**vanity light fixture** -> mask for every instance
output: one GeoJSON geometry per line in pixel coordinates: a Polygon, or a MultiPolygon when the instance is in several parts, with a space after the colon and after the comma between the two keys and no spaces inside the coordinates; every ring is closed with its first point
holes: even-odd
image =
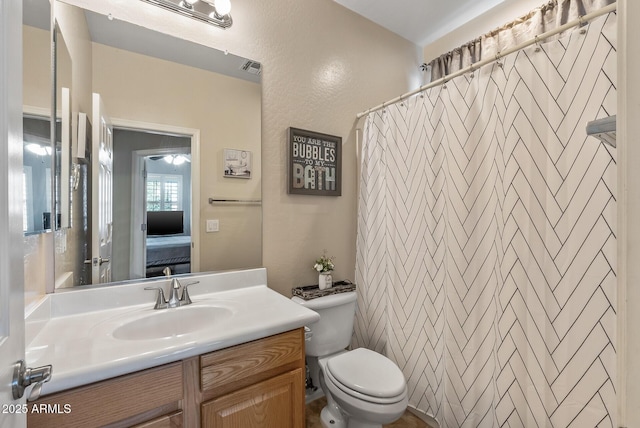
{"type": "Polygon", "coordinates": [[[204,0],[140,0],[149,3],[194,19],[203,22],[225,29],[231,27],[233,22],[230,13],[231,6],[229,0],[215,0],[215,4],[204,0]]]}
{"type": "Polygon", "coordinates": [[[231,9],[231,5],[230,0],[215,0],[214,6],[219,16],[224,16],[229,14],[231,9]]]}
{"type": "Polygon", "coordinates": [[[180,4],[183,7],[187,9],[192,10],[195,3],[197,3],[198,0],[182,0],[180,4]]]}

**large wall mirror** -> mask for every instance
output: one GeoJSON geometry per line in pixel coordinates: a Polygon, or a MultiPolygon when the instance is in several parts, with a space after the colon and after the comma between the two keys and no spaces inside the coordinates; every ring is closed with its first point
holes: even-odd
{"type": "MultiPolygon", "coordinates": [[[[261,154],[261,90],[259,68],[251,61],[92,12],[64,2],[53,1],[57,46],[62,45],[69,51],[71,78],[66,94],[60,91],[61,102],[68,96],[70,118],[69,157],[59,156],[60,187],[55,183],[54,204],[62,207],[60,227],[54,231],[55,289],[108,283],[171,274],[256,267],[262,265],[261,154]],[[63,214],[68,200],[68,215],[63,214]]],[[[59,102],[58,108],[64,111],[67,107],[59,102]]]]}

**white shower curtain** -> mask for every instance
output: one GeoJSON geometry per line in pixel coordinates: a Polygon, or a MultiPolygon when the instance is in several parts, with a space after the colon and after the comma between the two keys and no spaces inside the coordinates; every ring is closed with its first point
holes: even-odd
{"type": "Polygon", "coordinates": [[[586,122],[616,113],[615,13],[592,21],[584,35],[577,29],[559,40],[528,48],[488,66],[366,117],[361,158],[356,278],[359,292],[354,344],[380,351],[396,362],[407,378],[410,405],[436,418],[442,427],[615,427],[616,313],[616,150],[585,134],[586,122]]]}

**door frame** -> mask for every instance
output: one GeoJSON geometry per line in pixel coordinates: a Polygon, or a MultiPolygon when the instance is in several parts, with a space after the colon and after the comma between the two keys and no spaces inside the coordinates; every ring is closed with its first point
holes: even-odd
{"type": "MultiPolygon", "coordinates": [[[[22,115],[22,2],[18,0],[5,0],[0,2],[0,83],[0,233],[4,236],[0,241],[0,319],[0,381],[3,387],[0,391],[0,402],[4,405],[25,404],[25,397],[14,401],[11,386],[15,362],[25,357],[25,341],[24,273],[22,217],[22,115]]],[[[0,412],[0,427],[26,427],[26,415],[15,412],[0,412]]]]}
{"type": "MultiPolygon", "coordinates": [[[[191,248],[191,273],[200,272],[200,129],[182,127],[146,122],[116,118],[112,118],[113,128],[143,132],[154,132],[168,134],[178,135],[190,138],[191,142],[191,248]]],[[[132,233],[131,236],[132,241],[131,245],[143,245],[141,235],[132,233]],[[134,242],[137,236],[139,242],[134,242]]]]}
{"type": "MultiPolygon", "coordinates": [[[[130,270],[130,278],[146,278],[146,241],[144,238],[147,234],[140,234],[140,225],[146,222],[146,175],[143,179],[143,174],[146,163],[145,159],[150,156],[159,155],[169,155],[186,154],[186,147],[181,148],[170,148],[137,150],[133,152],[132,167],[132,181],[131,216],[130,253],[131,257],[130,270]]],[[[189,184],[191,189],[192,181],[192,172],[189,175],[189,184]]],[[[190,200],[190,214],[193,206],[190,200]]],[[[190,238],[193,238],[192,234],[190,226],[190,238]]]]}

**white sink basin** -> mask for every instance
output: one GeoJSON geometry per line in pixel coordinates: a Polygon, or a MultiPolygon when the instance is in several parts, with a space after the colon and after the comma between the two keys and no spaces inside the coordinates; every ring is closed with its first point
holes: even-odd
{"type": "Polygon", "coordinates": [[[229,308],[215,306],[187,306],[183,307],[157,310],[150,314],[130,320],[122,324],[113,330],[112,334],[114,338],[122,340],[140,340],[161,339],[181,336],[216,326],[219,322],[230,318],[233,313],[229,308]]]}

